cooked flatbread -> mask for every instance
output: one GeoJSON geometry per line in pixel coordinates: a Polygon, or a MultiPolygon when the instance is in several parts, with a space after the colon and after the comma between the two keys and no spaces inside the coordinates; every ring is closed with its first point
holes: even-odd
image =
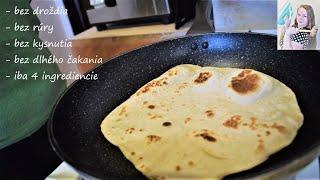
{"type": "Polygon", "coordinates": [[[263,73],[249,69],[202,67],[194,65],[183,64],[169,70],[159,77],[151,81],[142,87],[126,101],[113,110],[104,120],[101,125],[102,132],[108,141],[119,147],[127,159],[131,161],[137,169],[150,179],[167,179],[186,178],[219,179],[230,174],[249,169],[265,161],[268,157],[291,143],[296,135],[303,122],[303,116],[299,108],[295,95],[289,88],[279,81],[263,73]]]}

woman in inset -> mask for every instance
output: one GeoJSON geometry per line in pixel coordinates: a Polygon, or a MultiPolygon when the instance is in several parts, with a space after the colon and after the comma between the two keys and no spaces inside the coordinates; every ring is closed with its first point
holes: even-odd
{"type": "Polygon", "coordinates": [[[313,8],[309,5],[301,5],[298,9],[294,24],[290,27],[290,21],[286,16],[285,22],[286,22],[280,34],[280,49],[285,50],[301,50],[316,49],[316,41],[317,29],[315,25],[315,18],[313,8]]]}

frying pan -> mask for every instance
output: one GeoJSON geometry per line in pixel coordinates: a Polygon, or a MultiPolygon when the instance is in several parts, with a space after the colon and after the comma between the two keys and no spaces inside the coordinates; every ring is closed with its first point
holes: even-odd
{"type": "Polygon", "coordinates": [[[244,33],[215,33],[181,38],[165,41],[141,48],[115,58],[101,65],[92,71],[98,75],[98,80],[94,81],[82,80],[77,81],[65,92],[56,105],[48,125],[49,138],[53,148],[60,157],[85,177],[104,179],[146,179],[124,156],[119,149],[107,141],[103,136],[100,130],[100,124],[107,114],[132,95],[137,90],[149,81],[159,76],[170,68],[183,63],[187,63],[205,66],[251,68],[273,76],[288,86],[295,92],[297,99],[305,118],[304,123],[292,144],[273,155],[265,162],[249,170],[227,176],[226,178],[238,178],[271,177],[282,175],[288,175],[304,166],[319,155],[320,139],[320,79],[320,53],[316,51],[277,51],[276,37],[262,34],[244,33]]]}

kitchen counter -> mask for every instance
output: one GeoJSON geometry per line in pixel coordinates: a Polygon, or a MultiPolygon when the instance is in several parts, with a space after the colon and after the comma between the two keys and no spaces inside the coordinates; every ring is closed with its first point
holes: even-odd
{"type": "MultiPolygon", "coordinates": [[[[95,27],[89,29],[84,32],[79,34],[72,38],[73,46],[71,51],[73,56],[76,57],[80,56],[81,57],[93,58],[100,57],[104,60],[104,62],[112,58],[121,54],[135,49],[146,45],[172,38],[180,37],[186,35],[188,31],[192,25],[192,22],[189,22],[177,30],[175,28],[175,24],[169,24],[165,25],[161,24],[152,24],[134,27],[127,27],[123,28],[111,29],[103,31],[97,31],[95,27]]],[[[80,73],[84,73],[98,65],[93,63],[86,64],[77,64],[80,73]]]]}

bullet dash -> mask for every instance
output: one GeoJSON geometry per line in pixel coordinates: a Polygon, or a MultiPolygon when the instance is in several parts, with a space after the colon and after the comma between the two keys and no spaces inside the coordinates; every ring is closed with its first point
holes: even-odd
{"type": "Polygon", "coordinates": [[[5,77],[10,78],[11,76],[6,75],[8,76],[5,77]]]}
{"type": "Polygon", "coordinates": [[[7,46],[11,45],[9,44],[11,43],[6,43],[7,46]]]}
{"type": "Polygon", "coordinates": [[[9,58],[8,60],[7,58],[6,62],[10,62],[9,58]]]}
{"type": "Polygon", "coordinates": [[[6,11],[6,13],[10,13],[12,11],[6,11]]]}
{"type": "Polygon", "coordinates": [[[10,27],[6,27],[6,29],[10,29],[10,27]]]}

